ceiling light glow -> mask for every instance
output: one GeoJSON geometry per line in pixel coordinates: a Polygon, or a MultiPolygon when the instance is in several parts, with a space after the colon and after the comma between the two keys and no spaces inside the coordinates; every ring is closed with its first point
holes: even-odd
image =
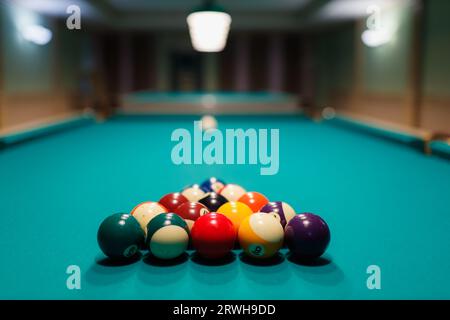
{"type": "Polygon", "coordinates": [[[383,29],[378,29],[380,30],[366,30],[362,33],[361,38],[364,44],[369,47],[377,47],[383,45],[391,41],[392,35],[387,30],[383,29]]]}
{"type": "Polygon", "coordinates": [[[52,34],[51,30],[39,25],[29,25],[22,28],[21,33],[24,39],[38,45],[44,45],[48,44],[51,40],[53,35],[52,34]]]}

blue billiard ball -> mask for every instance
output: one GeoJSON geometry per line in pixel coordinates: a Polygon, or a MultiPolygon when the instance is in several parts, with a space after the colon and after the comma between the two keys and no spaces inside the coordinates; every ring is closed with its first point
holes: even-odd
{"type": "Polygon", "coordinates": [[[211,177],[203,182],[200,186],[200,187],[203,191],[207,193],[210,192],[216,192],[216,193],[225,186],[225,182],[224,182],[220,180],[215,177],[211,177]]]}

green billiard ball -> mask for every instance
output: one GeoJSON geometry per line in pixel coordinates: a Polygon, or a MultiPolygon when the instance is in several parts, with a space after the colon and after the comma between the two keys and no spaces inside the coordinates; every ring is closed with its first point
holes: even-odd
{"type": "Polygon", "coordinates": [[[98,243],[104,254],[112,259],[129,259],[136,255],[140,246],[144,243],[145,239],[144,231],[142,229],[138,221],[131,215],[121,213],[117,213],[106,218],[101,224],[98,231],[97,236],[98,243]]]}
{"type": "Polygon", "coordinates": [[[147,247],[153,256],[162,259],[173,259],[182,255],[187,249],[189,241],[189,228],[184,219],[173,213],[161,213],[152,219],[147,226],[147,234],[146,243],[147,247]]]}

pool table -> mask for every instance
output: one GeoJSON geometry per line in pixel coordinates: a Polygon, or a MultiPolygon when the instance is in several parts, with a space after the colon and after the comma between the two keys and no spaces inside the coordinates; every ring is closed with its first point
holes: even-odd
{"type": "Polygon", "coordinates": [[[0,276],[0,299],[446,299],[450,299],[450,161],[442,157],[428,156],[408,144],[359,128],[338,119],[316,122],[299,115],[218,115],[219,128],[276,128],[280,130],[280,167],[277,175],[262,176],[257,165],[174,165],[171,160],[171,134],[174,129],[183,127],[192,130],[195,115],[120,115],[101,123],[90,122],[5,146],[0,152],[0,233],[1,251],[0,276]],[[331,242],[323,258],[312,264],[303,264],[291,259],[284,248],[279,259],[269,264],[256,264],[243,258],[237,249],[231,259],[215,264],[192,258],[192,252],[173,263],[164,264],[145,257],[128,264],[116,264],[105,258],[97,244],[96,235],[99,224],[109,214],[129,211],[138,203],[148,200],[156,201],[164,194],[179,190],[186,185],[200,182],[209,176],[217,176],[228,182],[238,183],[247,189],[261,192],[271,199],[289,202],[298,212],[315,212],[328,222],[331,232],[331,242]],[[367,286],[367,267],[375,264],[381,268],[381,290],[369,290],[367,286]],[[67,268],[72,265],[80,266],[81,274],[81,290],[67,289],[67,268]]]}

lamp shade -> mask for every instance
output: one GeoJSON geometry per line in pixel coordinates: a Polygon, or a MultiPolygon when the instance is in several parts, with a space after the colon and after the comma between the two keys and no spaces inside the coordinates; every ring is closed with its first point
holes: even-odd
{"type": "Polygon", "coordinates": [[[195,50],[202,52],[220,52],[225,48],[232,19],[231,16],[220,7],[212,5],[208,5],[199,8],[188,15],[187,20],[192,44],[195,50]]]}

